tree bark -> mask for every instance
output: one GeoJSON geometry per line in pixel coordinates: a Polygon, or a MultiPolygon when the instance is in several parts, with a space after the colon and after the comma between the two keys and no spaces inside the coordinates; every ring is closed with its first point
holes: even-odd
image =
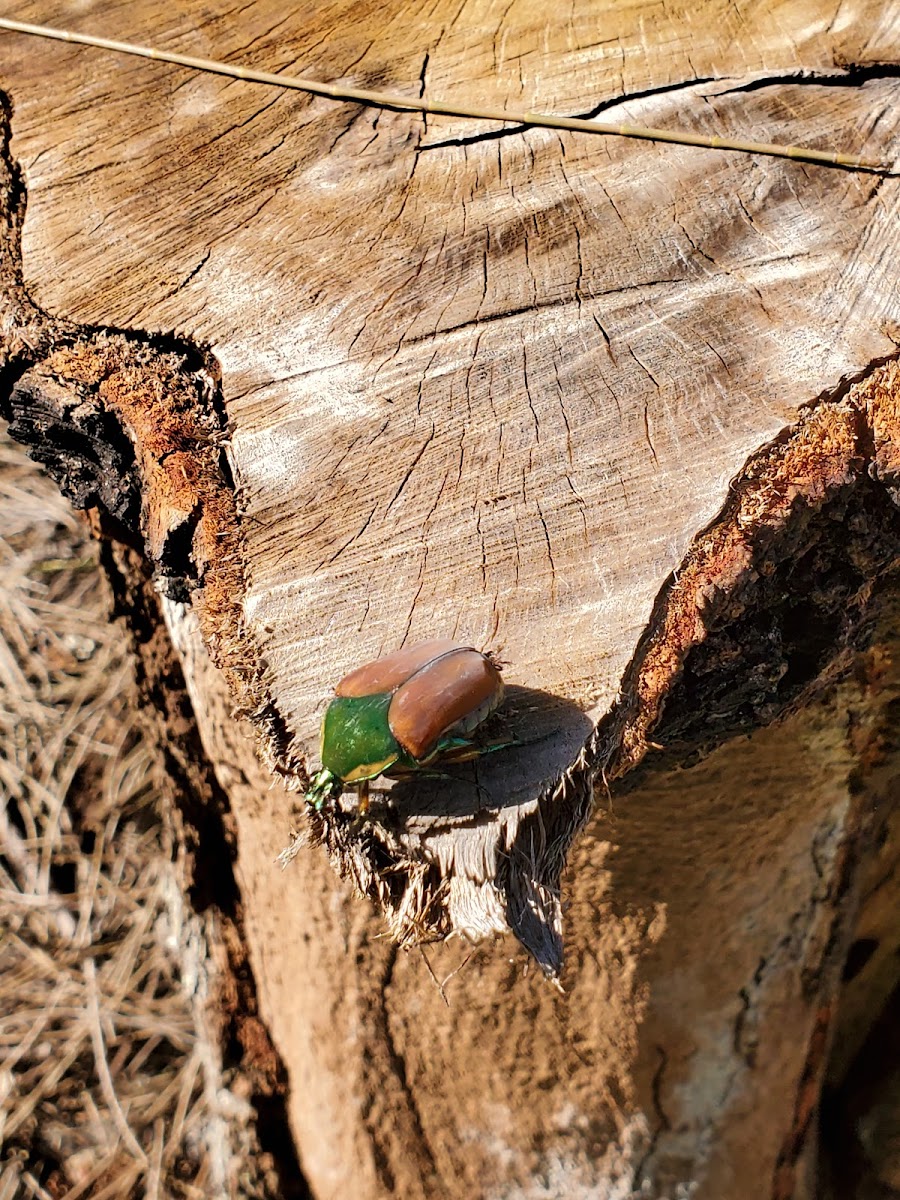
{"type": "MultiPolygon", "coordinates": [[[[299,1159],[315,1196],[607,1195],[799,1198],[815,1194],[816,1110],[828,1063],[837,1087],[897,982],[896,885],[898,468],[897,180],[710,150],[490,126],[317,101],[93,51],[4,36],[2,78],[14,144],[3,152],[3,405],[13,431],[116,539],[145,553],[208,756],[228,803],[245,937],[263,1019],[283,1060],[299,1159]],[[315,765],[322,708],[344,671],[403,643],[437,635],[494,650],[505,660],[510,697],[497,726],[517,743],[454,784],[396,788],[360,823],[351,806],[305,816],[299,795],[315,765]],[[838,1002],[854,928],[877,946],[838,1002]],[[308,838],[284,873],[273,864],[297,822],[308,838]]],[[[899,105],[888,25],[875,2],[767,7],[708,3],[678,14],[584,0],[563,17],[545,5],[361,5],[296,14],[263,0],[249,9],[183,6],[169,23],[152,4],[79,6],[80,28],[195,54],[402,91],[838,149],[891,160],[899,105]]],[[[66,8],[48,1],[10,15],[64,25],[66,8]]],[[[218,869],[199,844],[197,871],[218,869]]]]}

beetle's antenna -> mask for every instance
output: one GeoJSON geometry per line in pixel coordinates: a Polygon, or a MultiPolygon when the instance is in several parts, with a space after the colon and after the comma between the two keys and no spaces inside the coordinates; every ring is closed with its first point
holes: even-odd
{"type": "Polygon", "coordinates": [[[700,135],[685,131],[668,130],[627,124],[611,124],[591,119],[560,116],[529,111],[518,112],[492,107],[469,107],[431,99],[407,97],[399,94],[325,83],[311,79],[278,74],[51,27],[0,18],[0,29],[152,59],[203,72],[217,74],[240,80],[307,92],[340,101],[351,101],[381,108],[486,120],[515,126],[540,127],[677,144],[786,158],[882,175],[895,174],[893,164],[871,161],[850,155],[801,147],[700,135]]]}

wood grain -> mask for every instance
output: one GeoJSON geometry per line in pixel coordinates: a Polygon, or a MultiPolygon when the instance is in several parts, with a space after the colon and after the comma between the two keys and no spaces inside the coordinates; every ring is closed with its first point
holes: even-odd
{"type": "MultiPolygon", "coordinates": [[[[47,107],[19,87],[17,135],[35,197],[24,251],[42,303],[82,319],[184,329],[214,345],[222,361],[252,574],[246,605],[249,629],[271,665],[279,705],[303,746],[313,748],[322,702],[343,671],[410,638],[446,635],[494,647],[515,666],[511,681],[565,695],[596,716],[606,710],[661,581],[679,560],[690,534],[712,516],[741,461],[806,402],[893,347],[880,328],[897,317],[891,238],[898,186],[802,166],[750,163],[740,156],[592,141],[538,131],[487,138],[411,117],[305,100],[148,65],[5,39],[15,58],[53,57],[58,126],[78,104],[77,144],[52,144],[47,107]],[[61,270],[28,235],[33,228],[66,247],[63,295],[46,286],[61,270]],[[144,88],[156,95],[161,119],[148,122],[144,88]],[[39,150],[30,125],[39,119],[46,131],[39,150]],[[64,88],[66,65],[80,86],[64,88]]],[[[180,39],[186,49],[278,64],[307,60],[314,42],[321,73],[418,85],[423,61],[429,90],[473,92],[584,112],[653,83],[660,92],[625,107],[660,124],[682,115],[705,125],[862,144],[896,89],[876,80],[851,88],[809,81],[765,87],[759,16],[744,37],[729,6],[678,32],[695,68],[681,76],[665,25],[644,45],[629,7],[600,15],[594,4],[542,29],[540,7],[520,4],[504,14],[488,5],[461,10],[454,22],[410,20],[402,5],[360,11],[342,28],[340,5],[320,11],[316,28],[266,19],[266,5],[255,6],[253,43],[244,46],[227,7],[180,39]],[[540,47],[526,72],[519,47],[540,47]]],[[[823,65],[825,43],[798,24],[793,45],[779,14],[778,72],[823,65]]],[[[165,43],[166,30],[142,26],[134,9],[104,13],[105,33],[124,33],[165,43]]]]}

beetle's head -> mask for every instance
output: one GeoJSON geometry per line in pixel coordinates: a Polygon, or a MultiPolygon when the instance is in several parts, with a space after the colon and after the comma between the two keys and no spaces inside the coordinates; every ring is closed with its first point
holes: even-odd
{"type": "Polygon", "coordinates": [[[317,811],[321,811],[330,800],[339,796],[344,789],[343,781],[336,775],[324,767],[313,776],[305,796],[306,801],[317,811]]]}

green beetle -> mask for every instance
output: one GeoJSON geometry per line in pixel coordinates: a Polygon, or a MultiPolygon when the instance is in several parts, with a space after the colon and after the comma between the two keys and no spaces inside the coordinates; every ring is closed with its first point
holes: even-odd
{"type": "Polygon", "coordinates": [[[469,760],[485,752],[471,742],[470,735],[499,706],[505,690],[497,664],[488,654],[442,639],[411,645],[351,671],[338,684],[323,721],[321,743],[322,769],[312,777],[305,799],[318,811],[352,785],[357,788],[359,812],[367,810],[370,781],[380,775],[400,775],[427,769],[438,762],[469,760]]]}

